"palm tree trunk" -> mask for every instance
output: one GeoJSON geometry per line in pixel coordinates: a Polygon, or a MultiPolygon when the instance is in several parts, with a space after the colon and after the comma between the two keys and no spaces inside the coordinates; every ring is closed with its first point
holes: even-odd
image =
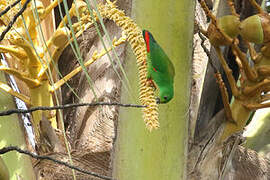
{"type": "MultiPolygon", "coordinates": [[[[190,83],[190,70],[191,63],[193,22],[194,8],[194,2],[188,0],[168,2],[160,0],[156,1],[134,1],[133,6],[132,13],[138,23],[143,29],[147,29],[153,33],[156,39],[174,63],[176,71],[175,86],[175,97],[170,103],[159,106],[160,112],[159,120],[160,122],[160,129],[149,132],[146,128],[140,110],[128,110],[124,109],[120,110],[120,118],[118,126],[118,132],[114,156],[113,173],[115,178],[122,180],[126,179],[130,180],[135,179],[160,179],[185,179],[185,174],[187,146],[187,130],[190,83]]],[[[128,73],[133,91],[132,94],[138,94],[138,87],[137,72],[133,55],[129,54],[127,67],[128,73]]],[[[126,94],[122,94],[122,102],[132,102],[133,99],[128,97],[126,94]]]]}

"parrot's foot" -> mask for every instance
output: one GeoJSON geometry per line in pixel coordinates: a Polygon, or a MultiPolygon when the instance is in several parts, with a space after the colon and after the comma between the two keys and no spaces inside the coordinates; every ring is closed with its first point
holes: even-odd
{"type": "Polygon", "coordinates": [[[147,79],[147,85],[154,88],[155,91],[157,88],[157,87],[153,81],[152,79],[147,79]]]}
{"type": "Polygon", "coordinates": [[[159,104],[160,104],[160,98],[156,98],[156,103],[159,104]]]}

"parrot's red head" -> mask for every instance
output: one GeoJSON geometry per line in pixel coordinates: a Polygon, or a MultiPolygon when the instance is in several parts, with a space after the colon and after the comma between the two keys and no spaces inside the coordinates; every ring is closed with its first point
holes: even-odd
{"type": "Polygon", "coordinates": [[[156,42],[154,38],[153,37],[153,36],[149,31],[145,30],[143,30],[143,37],[145,41],[147,49],[148,54],[150,51],[150,44],[156,42]]]}

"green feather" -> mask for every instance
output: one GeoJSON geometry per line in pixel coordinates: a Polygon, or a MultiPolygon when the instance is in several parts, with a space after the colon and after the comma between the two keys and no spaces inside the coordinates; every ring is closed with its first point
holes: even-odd
{"type": "Polygon", "coordinates": [[[175,70],[173,65],[169,58],[163,50],[155,40],[150,32],[144,30],[143,33],[144,38],[146,42],[146,45],[148,42],[149,51],[147,55],[148,73],[147,77],[149,78],[147,79],[152,79],[157,85],[159,89],[159,93],[160,103],[166,103],[170,101],[173,98],[174,94],[174,85],[173,87],[174,82],[175,70]]]}

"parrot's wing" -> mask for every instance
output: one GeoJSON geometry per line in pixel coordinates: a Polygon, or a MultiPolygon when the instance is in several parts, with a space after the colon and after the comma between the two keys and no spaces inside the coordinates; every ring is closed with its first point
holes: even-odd
{"type": "Polygon", "coordinates": [[[168,74],[172,79],[175,75],[175,70],[173,65],[169,58],[163,50],[158,44],[155,44],[155,45],[151,51],[151,58],[152,66],[154,69],[154,71],[157,71],[161,73],[168,74]]]}
{"type": "Polygon", "coordinates": [[[175,76],[175,70],[174,66],[168,57],[168,71],[172,78],[173,77],[175,76]]]}

